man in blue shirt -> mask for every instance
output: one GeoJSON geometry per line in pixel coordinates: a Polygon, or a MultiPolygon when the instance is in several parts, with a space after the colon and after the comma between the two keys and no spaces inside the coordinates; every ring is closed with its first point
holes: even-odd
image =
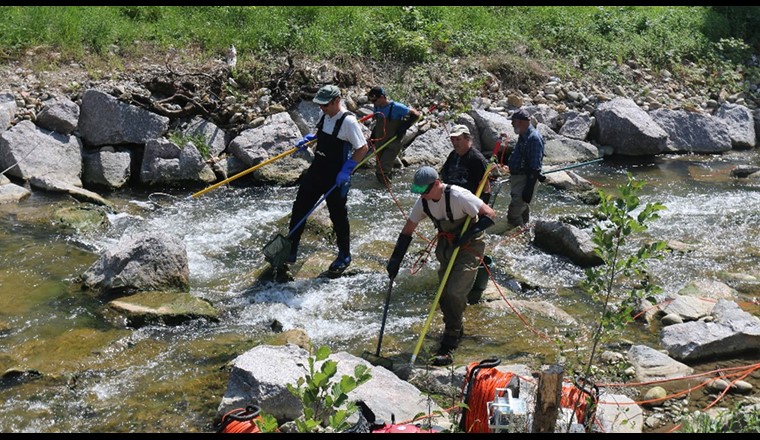
{"type": "Polygon", "coordinates": [[[508,160],[508,171],[510,175],[510,190],[511,200],[508,208],[507,219],[510,225],[516,227],[521,227],[529,223],[529,205],[533,197],[535,189],[539,180],[544,180],[541,173],[544,154],[544,142],[542,136],[531,124],[529,114],[523,109],[519,109],[511,117],[512,125],[519,136],[517,143],[508,160]]]}
{"type": "Polygon", "coordinates": [[[373,87],[367,94],[369,100],[373,105],[375,123],[371,135],[371,142],[378,148],[384,145],[390,139],[396,136],[395,140],[389,143],[376,157],[376,179],[385,186],[387,180],[392,179],[394,163],[402,148],[402,140],[407,129],[417,120],[420,115],[419,111],[396,101],[389,100],[382,87],[373,87]]]}

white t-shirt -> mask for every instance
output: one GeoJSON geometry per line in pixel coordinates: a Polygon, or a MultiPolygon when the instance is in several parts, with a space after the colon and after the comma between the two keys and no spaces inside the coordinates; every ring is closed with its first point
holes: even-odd
{"type": "MultiPolygon", "coordinates": [[[[356,118],[353,114],[348,114],[342,125],[337,137],[342,140],[347,141],[352,145],[352,149],[355,150],[365,145],[366,141],[361,127],[356,118]]],[[[325,115],[322,129],[324,132],[332,134],[336,123],[346,111],[343,107],[332,117],[326,114],[325,115]]]]}
{"type": "MultiPolygon", "coordinates": [[[[479,198],[466,189],[456,185],[451,185],[450,204],[452,214],[454,220],[458,220],[468,216],[475,218],[484,202],[479,198]]],[[[428,200],[428,206],[431,213],[437,220],[449,220],[446,210],[446,196],[444,190],[439,201],[428,200]]],[[[417,224],[427,217],[424,211],[421,197],[419,197],[412,208],[409,215],[409,220],[417,224]]]]}

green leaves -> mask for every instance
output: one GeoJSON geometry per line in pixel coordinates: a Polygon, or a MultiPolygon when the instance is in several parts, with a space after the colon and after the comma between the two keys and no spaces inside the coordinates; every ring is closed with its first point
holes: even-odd
{"type": "Polygon", "coordinates": [[[603,264],[585,270],[586,279],[581,282],[581,287],[596,301],[603,307],[599,325],[594,333],[594,344],[587,368],[586,378],[590,373],[596,346],[601,339],[614,337],[614,333],[633,320],[633,312],[637,307],[642,298],[649,298],[660,291],[660,287],[650,283],[647,272],[647,264],[649,260],[663,258],[666,245],[663,240],[641,245],[638,249],[631,251],[628,241],[647,230],[650,222],[660,218],[658,212],[667,208],[659,203],[649,203],[642,207],[638,195],[645,182],[635,180],[629,172],[626,183],[618,187],[619,197],[613,197],[600,190],[600,203],[594,215],[602,221],[592,228],[592,241],[596,246],[595,253],[603,260],[603,264]]]}
{"type": "Polygon", "coordinates": [[[308,358],[308,369],[302,364],[298,364],[307,371],[305,376],[297,380],[296,385],[287,384],[288,390],[296,397],[300,399],[303,405],[304,416],[295,421],[298,432],[318,432],[324,420],[334,432],[341,432],[350,427],[346,420],[358,409],[353,402],[348,402],[348,394],[360,385],[368,381],[371,377],[368,366],[358,364],[354,369],[354,376],[344,375],[338,380],[334,382],[334,378],[337,373],[337,361],[328,360],[331,351],[326,345],[318,348],[314,356],[308,358]],[[315,366],[321,361],[318,371],[315,366]]]}

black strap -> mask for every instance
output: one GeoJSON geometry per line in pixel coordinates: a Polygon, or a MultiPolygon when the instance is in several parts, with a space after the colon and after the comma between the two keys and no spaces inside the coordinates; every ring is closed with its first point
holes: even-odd
{"type": "MultiPolygon", "coordinates": [[[[454,221],[450,200],[451,194],[451,185],[446,185],[444,190],[446,214],[450,221],[454,221]]],[[[430,210],[426,199],[422,199],[423,210],[433,222],[436,226],[438,230],[441,230],[440,222],[432,214],[430,210]]]]}
{"type": "Polygon", "coordinates": [[[453,214],[451,208],[450,200],[451,190],[451,185],[446,185],[444,193],[445,195],[445,202],[446,212],[449,219],[449,220],[453,222],[454,220],[453,214]]]}
{"type": "MultiPolygon", "coordinates": [[[[332,135],[337,138],[338,135],[342,126],[342,124],[349,112],[345,112],[341,118],[337,121],[336,121],[332,135]]],[[[324,122],[325,115],[324,112],[320,119],[316,125],[316,128],[320,131],[322,131],[323,124],[324,122]]]]}

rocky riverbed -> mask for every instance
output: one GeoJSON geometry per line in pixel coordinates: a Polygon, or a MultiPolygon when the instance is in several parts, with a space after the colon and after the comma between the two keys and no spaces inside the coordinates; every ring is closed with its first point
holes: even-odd
{"type": "MultiPolygon", "coordinates": [[[[50,97],[64,96],[81,106],[83,94],[92,89],[106,90],[119,100],[169,118],[196,116],[206,117],[227,131],[233,137],[249,128],[265,125],[265,117],[287,110],[300,99],[308,99],[320,83],[336,82],[345,90],[348,107],[355,110],[365,103],[364,93],[373,85],[390,83],[390,78],[371,66],[348,70],[325,62],[307,63],[288,59],[272,60],[272,76],[251,89],[242,88],[238,75],[219,59],[204,62],[176,64],[168,55],[163,63],[146,59],[112,70],[91,65],[84,66],[71,64],[49,71],[36,71],[23,63],[10,63],[2,67],[2,81],[0,91],[12,94],[18,109],[6,124],[17,128],[24,121],[35,122],[50,97]],[[374,82],[359,81],[370,77],[374,82]]],[[[430,103],[438,104],[436,114],[429,119],[431,137],[440,121],[455,116],[459,103],[455,101],[459,84],[467,82],[472,76],[484,79],[481,96],[468,96],[474,108],[497,113],[514,107],[544,105],[562,115],[572,112],[589,112],[618,95],[630,97],[642,110],[667,109],[682,109],[690,113],[711,115],[723,103],[733,103],[754,110],[756,104],[741,94],[732,95],[700,88],[698,84],[680,84],[663,70],[655,74],[638,69],[632,62],[618,67],[625,76],[638,80],[625,85],[611,87],[581,83],[575,84],[538,71],[523,84],[515,85],[477,67],[477,63],[473,60],[454,64],[457,68],[445,70],[451,75],[436,78],[443,91],[440,96],[415,95],[411,89],[404,89],[413,105],[426,109],[430,103]]],[[[683,405],[674,405],[672,419],[684,412],[683,405]]],[[[564,121],[558,117],[551,129],[561,129],[564,121]]],[[[410,78],[409,85],[422,80],[410,78]]],[[[610,354],[611,364],[615,356],[610,354]]]]}

